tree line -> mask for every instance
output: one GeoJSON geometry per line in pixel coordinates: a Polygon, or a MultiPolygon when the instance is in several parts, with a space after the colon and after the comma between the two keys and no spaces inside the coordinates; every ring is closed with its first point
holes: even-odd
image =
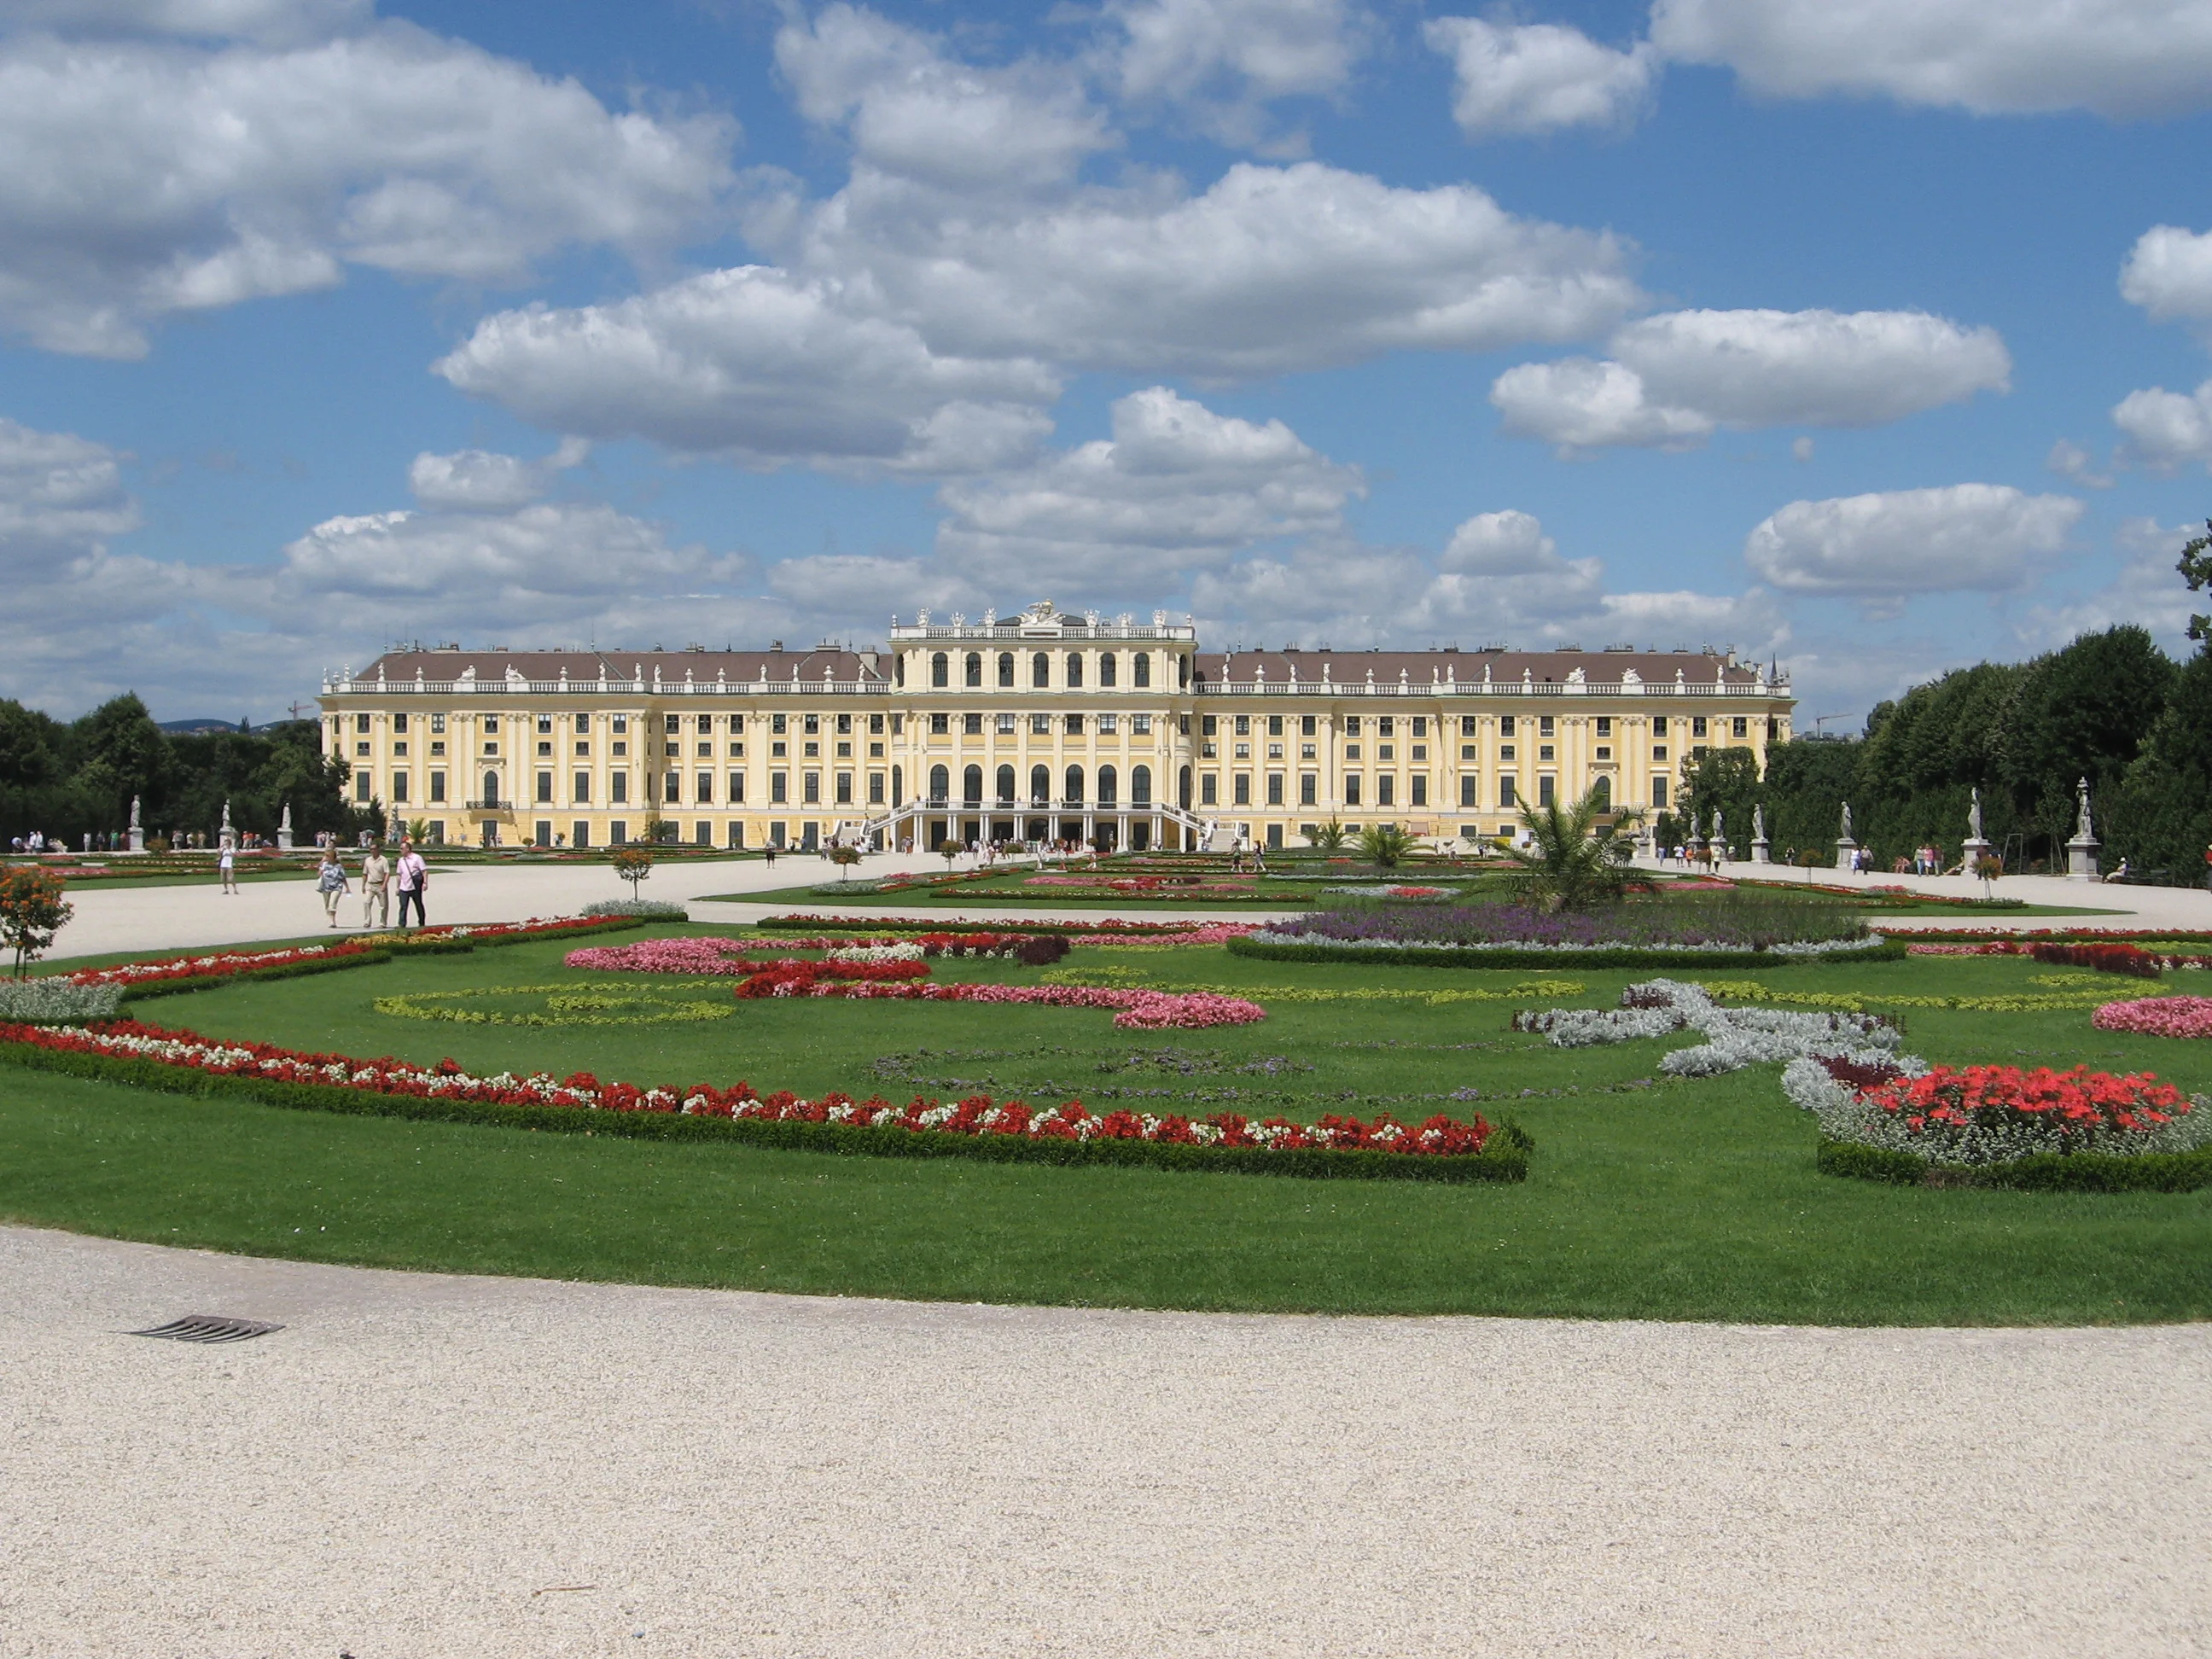
{"type": "Polygon", "coordinates": [[[272,836],[289,804],[294,829],[305,843],[325,829],[350,836],[362,829],[380,827],[374,810],[359,812],[343,799],[349,769],[342,759],[323,757],[317,720],[292,720],[246,731],[185,734],[165,733],[135,694],[125,694],[67,723],[11,700],[0,699],[0,845],[34,830],[76,848],[86,832],[100,835],[127,829],[133,797],[141,800],[141,822],[149,837],[198,831],[214,836],[228,800],[234,828],[272,836]]]}
{"type": "MultiPolygon", "coordinates": [[[[2106,871],[2125,860],[2133,876],[2185,885],[2206,879],[2205,849],[2212,839],[2212,654],[2203,643],[2185,663],[2175,664],[2140,626],[2124,625],[2079,636],[2065,647],[2019,664],[1984,663],[1949,672],[1873,708],[1859,739],[1804,738],[1770,749],[1763,777],[1747,750],[1707,750],[1684,781],[1684,812],[1705,823],[1719,809],[1733,857],[1748,857],[1753,806],[1761,806],[1776,861],[1792,851],[1832,860],[1844,801],[1852,806],[1854,835],[1882,870],[1931,842],[1957,863],[1974,791],[1979,790],[1984,836],[2013,872],[2063,872],[2066,842],[2076,830],[2078,781],[2087,779],[2106,871]]],[[[2185,554],[2182,568],[2197,588],[2207,576],[2185,554]]],[[[2210,535],[2191,545],[2200,563],[2212,552],[2210,535]]],[[[1686,823],[1660,825],[1662,838],[1686,834],[1686,823]]],[[[2197,617],[2191,634],[2202,642],[2212,628],[2197,617]]]]}

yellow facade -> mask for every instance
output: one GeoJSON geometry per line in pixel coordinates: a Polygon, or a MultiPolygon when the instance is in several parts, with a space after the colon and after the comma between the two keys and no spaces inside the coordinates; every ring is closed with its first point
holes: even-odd
{"type": "Polygon", "coordinates": [[[1086,841],[1121,848],[1297,844],[1308,825],[1392,821],[1425,836],[1470,836],[1510,832],[1519,800],[1574,798],[1601,780],[1616,806],[1665,810],[1692,757],[1708,747],[1765,750],[1790,735],[1792,701],[1787,678],[1710,652],[1202,652],[1189,625],[1063,613],[1041,604],[1011,619],[894,624],[888,651],[396,652],[324,683],[325,743],[352,768],[355,799],[380,802],[394,819],[428,822],[437,839],[595,846],[642,837],[655,819],[697,845],[812,847],[834,837],[933,848],[942,841],[1086,841]]]}

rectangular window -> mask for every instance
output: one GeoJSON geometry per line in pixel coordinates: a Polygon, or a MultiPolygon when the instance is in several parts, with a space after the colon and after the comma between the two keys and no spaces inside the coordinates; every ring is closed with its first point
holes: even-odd
{"type": "Polygon", "coordinates": [[[1267,736],[1279,738],[1284,735],[1284,717],[1278,715],[1267,716],[1267,736]]]}
{"type": "Polygon", "coordinates": [[[1555,720],[1553,715],[1539,716],[1539,736],[1555,736],[1555,720]]]}
{"type": "Polygon", "coordinates": [[[1317,717],[1311,715],[1301,716],[1301,736],[1308,738],[1317,736],[1317,717]]]}
{"type": "Polygon", "coordinates": [[[1395,805],[1395,775],[1385,774],[1377,776],[1376,805],[1380,806],[1395,805]]]}
{"type": "Polygon", "coordinates": [[[612,731],[618,734],[627,733],[629,727],[628,715],[617,714],[612,717],[611,726],[612,731]]]}
{"type": "Polygon", "coordinates": [[[851,805],[854,799],[854,775],[848,772],[841,772],[836,775],[836,802],[840,805],[851,805]]]}
{"type": "Polygon", "coordinates": [[[869,715],[869,733],[872,736],[882,736],[884,732],[884,717],[880,713],[869,715]]]}
{"type": "Polygon", "coordinates": [[[1554,760],[1556,745],[1548,744],[1539,744],[1538,758],[1540,762],[1547,762],[1554,760]]]}
{"type": "Polygon", "coordinates": [[[1462,737],[1470,738],[1477,736],[1479,732],[1478,720],[1476,716],[1468,715],[1460,718],[1460,732],[1462,737]]]}
{"type": "Polygon", "coordinates": [[[1131,734],[1141,736],[1150,735],[1152,729],[1152,716],[1146,714],[1134,714],[1130,717],[1131,734]]]}
{"type": "Polygon", "coordinates": [[[1269,774],[1267,780],[1267,804],[1272,807],[1279,807],[1285,804],[1284,776],[1280,774],[1269,774]]]}
{"type": "Polygon", "coordinates": [[[428,800],[434,804],[443,804],[446,800],[447,775],[441,771],[434,771],[429,775],[428,790],[428,800]]]}
{"type": "Polygon", "coordinates": [[[1424,716],[1414,716],[1413,721],[1413,735],[1417,738],[1425,737],[1427,733],[1427,718],[1424,716]]]}
{"type": "Polygon", "coordinates": [[[1012,714],[1000,714],[995,718],[995,731],[1000,735],[1014,735],[1017,729],[1017,717],[1012,714]]]}
{"type": "MultiPolygon", "coordinates": [[[[1200,736],[1205,737],[1213,737],[1217,735],[1218,726],[1217,717],[1210,714],[1200,715],[1200,736]]],[[[361,729],[367,730],[365,726],[361,729]]]]}
{"type": "Polygon", "coordinates": [[[1500,745],[1499,755],[1501,761],[1510,762],[1516,758],[1516,745],[1510,744],[1504,744],[1500,745]]]}
{"type": "Polygon", "coordinates": [[[1479,780],[1474,775],[1462,775],[1460,781],[1460,805],[1464,808],[1474,808],[1479,806],[1478,791],[1479,780]]]}
{"type": "Polygon", "coordinates": [[[1249,806],[1251,803],[1250,777],[1249,774],[1236,774],[1233,780],[1233,804],[1238,806],[1249,806]]]}
{"type": "Polygon", "coordinates": [[[1692,719],[1692,730],[1691,734],[1692,738],[1705,737],[1708,735],[1706,717],[1698,716],[1692,719]]]}
{"type": "Polygon", "coordinates": [[[1516,716],[1507,714],[1500,717],[1499,728],[1499,735],[1503,738],[1510,738],[1516,736],[1516,716]]]}
{"type": "Polygon", "coordinates": [[[803,732],[807,735],[818,737],[820,730],[820,719],[818,715],[810,714],[803,716],[803,732]]]}
{"type": "Polygon", "coordinates": [[[671,771],[664,775],[664,799],[667,803],[673,804],[679,802],[681,798],[681,773],[671,771]]]}
{"type": "Polygon", "coordinates": [[[850,736],[853,731],[853,716],[848,714],[840,714],[836,717],[836,731],[839,736],[850,736]]]}
{"type": "Polygon", "coordinates": [[[744,824],[740,821],[728,821],[726,846],[732,849],[743,849],[746,845],[744,824]]]}
{"type": "Polygon", "coordinates": [[[1666,744],[1655,744],[1652,749],[1651,758],[1656,762],[1665,762],[1668,757],[1668,750],[1666,744]]]}
{"type": "Polygon", "coordinates": [[[623,845],[628,842],[628,823],[623,820],[612,820],[609,825],[610,842],[611,845],[623,845]]]}
{"type": "Polygon", "coordinates": [[[371,775],[366,771],[354,773],[353,780],[356,802],[365,803],[370,800],[372,796],[371,775]]]}
{"type": "Polygon", "coordinates": [[[361,734],[368,734],[371,730],[371,716],[365,712],[356,715],[356,732],[361,734]]]}
{"type": "Polygon", "coordinates": [[[1516,804],[1516,789],[1515,778],[1509,775],[1499,778],[1498,804],[1502,809],[1512,809],[1516,804]]]}
{"type": "Polygon", "coordinates": [[[1736,717],[1732,720],[1731,732],[1734,738],[1743,738],[1748,736],[1748,717],[1736,717]]]}
{"type": "Polygon", "coordinates": [[[778,772],[770,774],[770,801],[775,804],[783,804],[788,800],[788,774],[778,772]]]}
{"type": "Polygon", "coordinates": [[[577,848],[588,848],[591,845],[591,826],[586,820],[573,820],[570,841],[571,847],[577,848]]]}
{"type": "Polygon", "coordinates": [[[1235,735],[1241,737],[1249,737],[1250,733],[1250,717],[1244,715],[1234,716],[1234,726],[1235,735]]]}
{"type": "Polygon", "coordinates": [[[1378,735],[1384,737],[1392,737],[1395,735],[1395,717],[1384,716],[1378,719],[1378,735]]]}
{"type": "Polygon", "coordinates": [[[548,771],[541,771],[536,774],[536,799],[541,803],[550,803],[554,798],[554,775],[548,771]]]}
{"type": "Polygon", "coordinates": [[[405,804],[409,799],[409,775],[404,772],[392,774],[391,800],[395,805],[405,804]]]}
{"type": "Polygon", "coordinates": [[[1663,808],[1668,805],[1668,793],[1669,781],[1666,778],[1654,776],[1651,784],[1651,798],[1653,805],[1663,808]]]}
{"type": "Polygon", "coordinates": [[[1539,777],[1539,796],[1538,804],[1540,807],[1553,805],[1555,797],[1555,778],[1547,775],[1539,777]]]}
{"type": "Polygon", "coordinates": [[[627,786],[629,775],[625,772],[618,771],[611,775],[610,784],[611,787],[610,804],[623,805],[627,803],[628,794],[627,786]]]}
{"type": "Polygon", "coordinates": [[[1081,736],[1084,731],[1084,716],[1080,714],[1069,714],[1065,716],[1064,734],[1070,736],[1081,736]]]}
{"type": "Polygon", "coordinates": [[[574,773],[573,779],[572,803],[578,805],[588,804],[591,799],[591,774],[586,771],[574,773]]]}
{"type": "Polygon", "coordinates": [[[447,716],[443,714],[434,714],[430,716],[432,735],[443,735],[447,729],[447,716]]]}
{"type": "Polygon", "coordinates": [[[1595,751],[1595,758],[1599,761],[1607,761],[1613,758],[1612,748],[1608,745],[1598,745],[1595,751]]]}
{"type": "Polygon", "coordinates": [[[982,716],[980,713],[972,713],[963,715],[963,736],[981,736],[983,732],[982,716]]]}
{"type": "Polygon", "coordinates": [[[590,730],[590,716],[586,714],[578,714],[574,720],[574,731],[577,736],[587,736],[590,730]]]}
{"type": "Polygon", "coordinates": [[[1302,774],[1300,777],[1299,804],[1304,806],[1311,806],[1317,804],[1317,775],[1313,774],[1302,774]]]}
{"type": "Polygon", "coordinates": [[[728,744],[728,759],[742,759],[744,755],[744,744],[741,742],[732,742],[728,744]]]}
{"type": "Polygon", "coordinates": [[[1662,714],[1654,716],[1651,722],[1651,731],[1654,738],[1666,738],[1668,734],[1668,717],[1662,714]]]}
{"type": "Polygon", "coordinates": [[[1596,735],[1602,738],[1612,736],[1613,720],[1611,717],[1601,716],[1596,719],[1596,735]]]}
{"type": "Polygon", "coordinates": [[[726,799],[728,804],[734,805],[743,804],[745,799],[745,774],[740,770],[728,772],[726,799]]]}
{"type": "Polygon", "coordinates": [[[884,775],[879,772],[872,772],[868,776],[868,802],[872,805],[883,805],[885,801],[885,784],[884,775]]]}
{"type": "Polygon", "coordinates": [[[1344,779],[1344,802],[1346,806],[1356,807],[1361,805],[1361,780],[1358,775],[1347,775],[1344,779]]]}
{"type": "Polygon", "coordinates": [[[1411,805],[1417,807],[1428,805],[1428,780],[1427,775],[1416,775],[1410,779],[1411,791],[1411,805]]]}
{"type": "Polygon", "coordinates": [[[776,736],[787,736],[787,715],[782,713],[775,713],[769,716],[771,734],[776,736]]]}
{"type": "Polygon", "coordinates": [[[695,800],[697,804],[705,805],[712,804],[714,797],[714,774],[709,771],[699,771],[695,776],[695,800]]]}
{"type": "Polygon", "coordinates": [[[696,757],[701,759],[711,759],[714,755],[714,744],[710,742],[701,742],[696,744],[696,757]]]}
{"type": "Polygon", "coordinates": [[[1200,777],[1200,804],[1210,806],[1218,805],[1218,775],[1208,773],[1200,777]]]}
{"type": "Polygon", "coordinates": [[[677,736],[680,734],[681,727],[680,715],[671,714],[665,716],[665,732],[667,736],[677,736]]]}
{"type": "Polygon", "coordinates": [[[483,731],[487,734],[496,734],[500,729],[500,717],[495,714],[487,714],[483,718],[482,726],[483,731]]]}
{"type": "Polygon", "coordinates": [[[1357,738],[1360,735],[1361,726],[1361,717],[1355,715],[1349,715],[1345,717],[1343,723],[1344,734],[1349,738],[1357,738]]]}
{"type": "Polygon", "coordinates": [[[409,716],[404,711],[392,714],[392,731],[397,735],[404,735],[409,730],[409,716]]]}
{"type": "Polygon", "coordinates": [[[1030,732],[1031,735],[1049,736],[1051,730],[1051,717],[1048,714],[1039,714],[1030,716],[1030,732]]]}
{"type": "Polygon", "coordinates": [[[803,799],[805,804],[815,805],[819,804],[821,798],[821,775],[817,773],[810,772],[803,775],[803,799]]]}
{"type": "Polygon", "coordinates": [[[1107,713],[1097,715],[1097,732],[1099,735],[1117,735],[1118,717],[1115,714],[1107,713]]]}

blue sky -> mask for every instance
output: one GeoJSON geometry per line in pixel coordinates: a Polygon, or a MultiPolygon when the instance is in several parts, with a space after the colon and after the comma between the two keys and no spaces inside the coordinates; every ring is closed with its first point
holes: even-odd
{"type": "Polygon", "coordinates": [[[163,714],[273,714],[392,640],[605,646],[879,639],[890,616],[1026,604],[1194,614],[1211,644],[1732,645],[1793,666],[1805,720],[1848,729],[1873,702],[1957,663],[2046,649],[2081,629],[2140,620],[2181,650],[2177,545],[2211,508],[2212,10],[2160,0],[1692,0],[1492,9],[1354,0],[1111,0],[1109,4],[382,3],[357,0],[14,0],[0,39],[0,554],[15,600],[0,621],[0,690],[67,714],[133,686],[163,714]]]}

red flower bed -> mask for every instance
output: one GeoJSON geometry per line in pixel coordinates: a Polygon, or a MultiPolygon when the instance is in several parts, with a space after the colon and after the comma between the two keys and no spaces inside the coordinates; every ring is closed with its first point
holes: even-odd
{"type": "Polygon", "coordinates": [[[949,1104],[920,1097],[901,1108],[877,1096],[861,1102],[836,1091],[810,1102],[784,1091],[763,1097],[745,1081],[729,1087],[641,1087],[580,1073],[558,1081],[548,1074],[475,1076],[448,1059],[428,1067],[388,1057],[372,1059],[292,1051],[270,1044],[219,1042],[186,1032],[121,1020],[83,1029],[0,1024],[0,1042],[151,1063],[219,1074],[348,1089],[372,1094],[591,1111],[664,1113],[818,1123],[968,1136],[1006,1135],[1041,1139],[1126,1140],[1267,1151],[1359,1149],[1430,1158],[1480,1153],[1492,1129],[1480,1115],[1468,1123],[1438,1115],[1415,1127],[1383,1114],[1369,1121],[1335,1115],[1306,1127],[1273,1117],[1256,1123],[1232,1113],[1196,1119],[1174,1115],[1162,1117],[1122,1110],[1097,1115],[1075,1101],[1043,1109],[979,1096],[949,1104]]]}
{"type": "Polygon", "coordinates": [[[220,979],[306,963],[358,957],[392,947],[457,941],[496,942],[524,937],[556,936],[568,933],[604,931],[610,924],[605,917],[578,917],[528,921],[515,924],[457,925],[392,935],[364,935],[327,945],[312,945],[262,951],[223,951],[202,957],[171,958],[79,969],[66,975],[71,983],[135,985],[193,979],[220,979]]]}
{"type": "Polygon", "coordinates": [[[1919,1078],[1896,1078],[1861,1091],[1861,1098],[1914,1133],[1943,1131],[2026,1131],[2039,1136],[2087,1139],[2115,1132],[2148,1133],[2191,1111],[2190,1103],[2179,1091],[2147,1073],[2120,1075],[2091,1072],[2084,1066],[2066,1072],[1998,1066],[1972,1066],[1959,1068],[1938,1066],[1919,1078]]]}

